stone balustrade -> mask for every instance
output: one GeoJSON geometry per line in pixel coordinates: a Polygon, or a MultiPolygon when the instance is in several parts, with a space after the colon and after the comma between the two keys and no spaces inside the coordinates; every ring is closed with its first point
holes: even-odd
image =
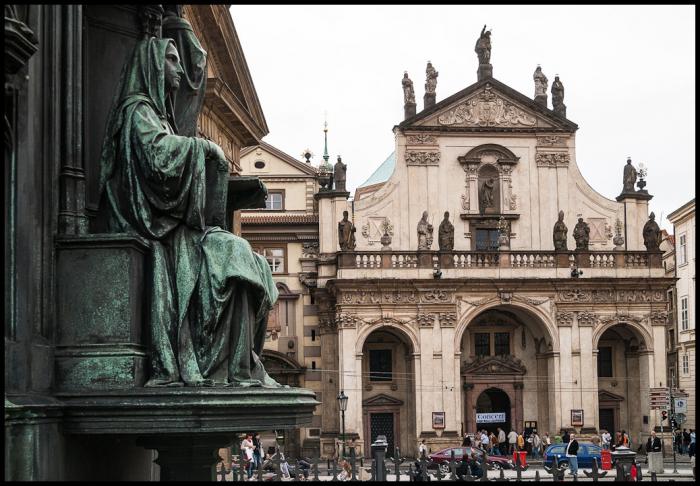
{"type": "Polygon", "coordinates": [[[661,252],[629,251],[569,251],[565,252],[514,250],[493,252],[456,250],[456,251],[372,251],[339,252],[338,257],[338,269],[425,269],[439,267],[445,269],[482,269],[486,268],[513,269],[580,268],[603,269],[647,269],[662,268],[661,252]]]}

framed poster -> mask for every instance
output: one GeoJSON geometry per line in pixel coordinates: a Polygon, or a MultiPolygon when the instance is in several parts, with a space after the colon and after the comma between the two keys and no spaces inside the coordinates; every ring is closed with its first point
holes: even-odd
{"type": "Polygon", "coordinates": [[[571,412],[571,425],[574,426],[583,426],[584,424],[584,410],[580,409],[572,409],[571,412]]]}
{"type": "Polygon", "coordinates": [[[445,427],[445,412],[433,412],[432,415],[432,425],[433,429],[444,429],[445,427]]]}

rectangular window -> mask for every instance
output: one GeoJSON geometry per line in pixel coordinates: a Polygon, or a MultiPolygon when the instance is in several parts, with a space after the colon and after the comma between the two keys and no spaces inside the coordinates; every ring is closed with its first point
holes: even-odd
{"type": "Polygon", "coordinates": [[[682,355],[682,372],[685,376],[689,374],[689,358],[687,354],[682,355]]]}
{"type": "Polygon", "coordinates": [[[266,210],[284,210],[284,198],[282,192],[269,192],[266,198],[266,210]]]}
{"type": "Polygon", "coordinates": [[[599,347],[598,352],[597,363],[598,373],[598,377],[613,377],[612,358],[612,347],[599,347]]]}
{"type": "Polygon", "coordinates": [[[392,381],[392,353],[390,349],[383,349],[379,350],[369,350],[370,381],[392,381]]]}
{"type": "Polygon", "coordinates": [[[510,333],[503,333],[497,332],[494,336],[495,351],[495,355],[510,355],[510,333]]]}
{"type": "Polygon", "coordinates": [[[284,248],[263,248],[262,254],[267,260],[270,266],[272,273],[284,273],[285,269],[284,268],[284,248]]]}
{"type": "Polygon", "coordinates": [[[687,235],[683,234],[679,236],[679,252],[678,257],[679,261],[679,265],[683,265],[687,263],[687,259],[686,246],[687,248],[686,240],[686,236],[687,235]]]}
{"type": "Polygon", "coordinates": [[[681,330],[687,330],[688,328],[688,297],[682,297],[681,300],[681,330]]]}
{"type": "Polygon", "coordinates": [[[490,356],[490,333],[475,333],[475,356],[490,356]]]}
{"type": "Polygon", "coordinates": [[[476,251],[498,251],[499,246],[498,241],[499,235],[499,231],[496,229],[476,229],[476,251]]]}
{"type": "Polygon", "coordinates": [[[673,352],[673,350],[675,346],[675,341],[674,337],[675,333],[673,328],[668,331],[668,334],[669,352],[673,352]]]}

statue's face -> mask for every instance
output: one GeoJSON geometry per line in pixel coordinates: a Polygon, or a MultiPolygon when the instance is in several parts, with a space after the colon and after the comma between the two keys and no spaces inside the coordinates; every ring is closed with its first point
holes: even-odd
{"type": "Polygon", "coordinates": [[[445,212],[444,214],[444,218],[446,221],[449,217],[449,212],[445,212]]]}
{"type": "Polygon", "coordinates": [[[427,211],[424,211],[422,217],[425,221],[427,219],[428,215],[427,211]]]}
{"type": "Polygon", "coordinates": [[[182,73],[184,73],[177,50],[173,44],[169,43],[166,49],[165,56],[164,74],[166,91],[171,92],[176,91],[179,87],[182,73]]]}

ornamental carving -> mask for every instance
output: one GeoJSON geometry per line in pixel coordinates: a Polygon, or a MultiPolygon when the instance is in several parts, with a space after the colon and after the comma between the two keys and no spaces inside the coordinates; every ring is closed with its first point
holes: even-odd
{"type": "Polygon", "coordinates": [[[441,327],[455,327],[457,319],[456,313],[439,313],[438,318],[441,327]]]}
{"type": "Polygon", "coordinates": [[[510,199],[510,206],[509,204],[510,210],[516,210],[517,208],[517,195],[515,194],[511,194],[510,199]]]}
{"type": "Polygon", "coordinates": [[[308,288],[316,288],[317,286],[317,281],[316,274],[314,274],[300,273],[298,277],[301,284],[308,288]]]}
{"type": "Polygon", "coordinates": [[[510,355],[502,356],[479,356],[471,362],[464,362],[461,370],[461,374],[466,375],[494,374],[511,375],[523,375],[528,371],[521,360],[510,355]]]}
{"type": "Polygon", "coordinates": [[[440,152],[414,151],[406,151],[405,156],[405,160],[407,165],[412,166],[435,166],[439,165],[440,157],[440,152]]]}
{"type": "Polygon", "coordinates": [[[543,137],[537,137],[537,146],[558,147],[565,147],[566,145],[565,139],[563,137],[555,136],[547,136],[543,137]]]}
{"type": "Polygon", "coordinates": [[[638,324],[640,324],[643,319],[642,317],[621,313],[617,313],[617,314],[606,316],[601,317],[599,321],[600,324],[605,325],[612,323],[619,323],[632,322],[638,324]]]}
{"type": "Polygon", "coordinates": [[[335,333],[337,330],[337,326],[335,320],[329,317],[325,316],[319,316],[318,323],[319,321],[319,334],[324,335],[322,334],[335,333]]]}
{"type": "Polygon", "coordinates": [[[537,152],[536,155],[536,162],[537,166],[542,167],[568,167],[570,160],[570,155],[565,152],[537,152]]]}
{"type": "Polygon", "coordinates": [[[661,302],[665,302],[665,295],[663,291],[659,290],[619,290],[615,291],[611,290],[583,290],[577,289],[573,289],[563,290],[558,292],[558,300],[562,302],[574,302],[578,303],[595,302],[641,303],[661,302]]]}
{"type": "Polygon", "coordinates": [[[356,316],[348,314],[337,314],[336,321],[338,328],[356,328],[358,320],[356,316]]]}
{"type": "Polygon", "coordinates": [[[319,242],[302,242],[302,258],[313,258],[318,257],[319,251],[319,242]]]}
{"type": "Polygon", "coordinates": [[[649,317],[651,324],[655,326],[662,325],[666,325],[667,321],[667,313],[664,311],[656,311],[650,313],[649,317]]]}
{"type": "Polygon", "coordinates": [[[491,86],[487,84],[483,91],[445,114],[438,116],[437,121],[440,125],[457,125],[487,127],[515,126],[534,127],[537,119],[491,91],[491,86]]]}
{"type": "Polygon", "coordinates": [[[562,327],[568,327],[572,326],[574,314],[570,312],[558,312],[556,315],[557,326],[562,327]]]}
{"type": "Polygon", "coordinates": [[[408,144],[425,145],[437,145],[437,139],[435,136],[427,134],[417,134],[415,135],[408,135],[407,140],[408,144]]]}
{"type": "Polygon", "coordinates": [[[381,238],[386,232],[390,237],[394,235],[394,229],[393,225],[387,217],[372,216],[368,218],[367,223],[362,226],[362,236],[366,238],[368,246],[372,246],[376,243],[381,242],[381,238]]]}
{"type": "Polygon", "coordinates": [[[577,312],[577,320],[579,327],[594,327],[596,323],[598,318],[596,314],[584,311],[585,312],[577,312]]]}
{"type": "Polygon", "coordinates": [[[474,307],[477,307],[483,305],[492,301],[496,298],[492,296],[489,297],[485,297],[481,299],[477,300],[469,300],[461,297],[458,299],[459,301],[474,307]]]}
{"type": "Polygon", "coordinates": [[[432,328],[434,324],[434,320],[435,316],[432,314],[418,314],[416,318],[417,321],[420,327],[428,327],[432,328]]]}
{"type": "Polygon", "coordinates": [[[514,300],[520,301],[534,306],[538,306],[543,304],[549,301],[549,298],[544,297],[546,298],[539,299],[527,297],[520,296],[516,296],[515,295],[514,300]]]}
{"type": "Polygon", "coordinates": [[[421,293],[421,302],[429,303],[448,302],[450,301],[450,295],[447,291],[435,289],[421,293]]]}
{"type": "Polygon", "coordinates": [[[466,211],[470,209],[470,203],[469,194],[468,192],[466,193],[461,195],[461,205],[462,209],[466,211]]]}

